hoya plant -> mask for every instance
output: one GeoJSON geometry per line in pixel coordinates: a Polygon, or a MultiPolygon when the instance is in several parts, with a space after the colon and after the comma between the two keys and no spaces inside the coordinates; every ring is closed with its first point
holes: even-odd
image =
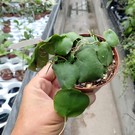
{"type": "Polygon", "coordinates": [[[32,57],[31,61],[29,65],[29,69],[36,71],[44,66],[49,62],[47,61],[51,61],[52,65],[52,67],[55,73],[61,87],[60,91],[55,95],[54,100],[54,107],[57,113],[61,116],[66,117],[64,118],[77,116],[79,115],[87,108],[90,103],[89,97],[84,93],[80,91],[75,88],[76,85],[79,84],[86,82],[91,82],[97,80],[101,78],[107,73],[109,64],[112,64],[113,59],[113,55],[112,48],[116,47],[119,42],[119,40],[115,32],[110,29],[108,29],[108,30],[104,32],[103,36],[105,40],[100,40],[96,35],[92,34],[91,36],[87,37],[82,36],[77,34],[78,33],[71,32],[64,34],[60,34],[62,35],[55,34],[43,41],[38,44],[37,45],[33,54],[32,57]]]}

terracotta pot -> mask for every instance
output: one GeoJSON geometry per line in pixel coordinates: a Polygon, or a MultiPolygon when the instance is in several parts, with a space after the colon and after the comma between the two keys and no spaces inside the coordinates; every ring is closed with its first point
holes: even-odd
{"type": "MultiPolygon", "coordinates": [[[[114,59],[115,63],[114,62],[114,67],[113,71],[109,74],[108,74],[106,79],[101,83],[97,83],[96,85],[90,85],[88,82],[88,88],[87,86],[85,87],[81,87],[78,85],[75,86],[75,88],[85,93],[95,93],[96,92],[102,87],[108,83],[113,79],[116,74],[118,70],[119,62],[119,56],[117,51],[116,48],[114,48],[112,49],[113,53],[114,57],[113,55],[114,59]]],[[[98,35],[97,36],[100,41],[104,41],[106,40],[102,37],[98,35]]],[[[91,36],[88,34],[79,34],[82,36],[87,37],[91,36]]]]}
{"type": "Polygon", "coordinates": [[[15,54],[7,54],[8,59],[14,58],[17,57],[15,54]]]}
{"type": "Polygon", "coordinates": [[[3,68],[0,72],[0,77],[4,80],[12,80],[10,79],[16,78],[18,81],[22,81],[24,77],[25,71],[23,70],[19,70],[15,71],[15,75],[13,75],[12,71],[8,68],[4,69],[3,68]]]}
{"type": "Polygon", "coordinates": [[[17,70],[15,73],[15,78],[19,81],[23,81],[24,76],[25,72],[24,70],[17,70]]]}
{"type": "Polygon", "coordinates": [[[34,16],[35,20],[37,20],[41,19],[41,16],[42,18],[41,14],[37,14],[36,16],[35,14],[35,18],[34,16]]]}
{"type": "Polygon", "coordinates": [[[20,15],[16,13],[12,15],[15,17],[20,17],[20,15]]]}
{"type": "Polygon", "coordinates": [[[9,17],[13,17],[13,14],[11,13],[7,13],[5,14],[4,15],[4,16],[9,17]]]}
{"type": "Polygon", "coordinates": [[[46,13],[44,11],[41,15],[41,17],[45,17],[46,13]]]}
{"type": "Polygon", "coordinates": [[[44,17],[46,15],[50,14],[50,11],[46,11],[44,12],[43,12],[41,16],[44,17]]]}
{"type": "Polygon", "coordinates": [[[4,33],[9,33],[11,30],[10,26],[4,26],[2,30],[4,33]]]}
{"type": "Polygon", "coordinates": [[[13,74],[11,70],[8,68],[1,70],[0,75],[3,80],[9,80],[13,78],[13,74]]]}

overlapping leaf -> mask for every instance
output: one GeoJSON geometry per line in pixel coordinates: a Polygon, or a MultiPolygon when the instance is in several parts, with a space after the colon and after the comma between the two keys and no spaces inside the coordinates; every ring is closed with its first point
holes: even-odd
{"type": "Polygon", "coordinates": [[[81,39],[82,37],[76,33],[74,32],[68,32],[70,33],[62,34],[62,36],[65,36],[71,39],[72,43],[73,42],[78,39],[81,39]]]}
{"type": "Polygon", "coordinates": [[[31,70],[36,71],[37,69],[38,68],[42,68],[45,64],[46,66],[47,61],[48,63],[48,57],[49,59],[48,53],[46,53],[44,46],[45,48],[44,44],[45,46],[45,42],[40,42],[36,47],[34,51],[34,54],[33,54],[28,68],[31,70]]]}
{"type": "Polygon", "coordinates": [[[56,42],[55,45],[55,52],[58,56],[59,55],[65,56],[70,52],[73,45],[73,41],[69,38],[64,36],[65,37],[62,37],[58,40],[54,42],[56,42]]]}
{"type": "Polygon", "coordinates": [[[54,70],[60,84],[62,88],[73,88],[74,86],[77,82],[79,76],[79,72],[78,67],[74,64],[70,64],[69,62],[65,62],[65,63],[54,64],[53,67],[54,70]]]}
{"type": "Polygon", "coordinates": [[[62,37],[56,34],[54,34],[54,35],[48,38],[44,41],[45,43],[44,48],[47,53],[53,55],[55,54],[55,47],[58,43],[58,42],[61,38],[62,37]]]}
{"type": "Polygon", "coordinates": [[[67,117],[74,117],[80,115],[86,108],[90,103],[89,98],[87,95],[77,90],[71,89],[64,89],[60,91],[55,95],[54,102],[54,106],[56,111],[60,116],[67,117]]]}
{"type": "Polygon", "coordinates": [[[102,77],[105,69],[104,68],[103,66],[99,61],[97,57],[95,49],[91,46],[87,46],[89,47],[85,48],[79,52],[78,51],[76,58],[77,56],[77,61],[75,63],[79,69],[80,72],[81,70],[79,78],[79,82],[84,82],[93,81],[102,77]]]}
{"type": "Polygon", "coordinates": [[[97,55],[100,62],[105,66],[107,66],[111,64],[113,59],[112,49],[111,48],[108,44],[107,42],[101,42],[99,46],[98,47],[97,55]]]}
{"type": "Polygon", "coordinates": [[[103,35],[106,41],[111,47],[115,47],[119,44],[119,40],[118,37],[115,32],[110,29],[109,29],[105,31],[104,31],[103,35]]]}

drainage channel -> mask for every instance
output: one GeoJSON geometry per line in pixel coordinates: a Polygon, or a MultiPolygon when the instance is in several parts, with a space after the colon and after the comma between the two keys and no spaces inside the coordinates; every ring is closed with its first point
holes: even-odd
{"type": "Polygon", "coordinates": [[[68,13],[66,21],[65,26],[64,32],[68,32],[73,31],[79,33],[88,33],[89,31],[90,30],[95,31],[93,32],[98,33],[98,29],[96,20],[94,10],[93,5],[91,0],[76,0],[74,1],[70,1],[70,3],[68,9],[68,13]]]}
{"type": "Polygon", "coordinates": [[[69,7],[69,14],[68,12],[69,17],[73,17],[74,15],[78,15],[83,13],[81,12],[90,12],[90,8],[89,1],[88,0],[84,0],[80,2],[78,2],[78,1],[73,4],[70,4],[69,7]]]}

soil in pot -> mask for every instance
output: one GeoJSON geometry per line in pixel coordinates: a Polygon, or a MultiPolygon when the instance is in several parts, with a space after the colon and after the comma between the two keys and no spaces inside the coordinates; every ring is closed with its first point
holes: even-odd
{"type": "Polygon", "coordinates": [[[44,17],[49,14],[51,13],[48,11],[44,11],[46,12],[43,12],[41,16],[44,17]]]}
{"type": "Polygon", "coordinates": [[[13,78],[13,74],[11,70],[8,68],[1,70],[0,73],[0,77],[4,80],[9,80],[13,78]]]}
{"type": "Polygon", "coordinates": [[[2,30],[4,33],[8,33],[12,31],[11,30],[10,26],[4,26],[2,30]]]}
{"type": "Polygon", "coordinates": [[[7,54],[8,59],[14,58],[17,57],[15,54],[7,54]]]}
{"type": "Polygon", "coordinates": [[[23,70],[19,70],[15,71],[15,76],[14,76],[12,71],[8,68],[4,69],[3,68],[0,72],[0,77],[4,80],[9,80],[13,78],[16,78],[18,81],[22,81],[24,77],[25,71],[23,70]]]}
{"type": "Polygon", "coordinates": [[[5,22],[4,20],[3,25],[4,23],[2,31],[5,33],[7,33],[11,32],[10,23],[10,21],[8,20],[6,21],[5,22]]]}
{"type": "Polygon", "coordinates": [[[36,14],[38,15],[35,15],[34,19],[37,20],[41,19],[42,17],[42,15],[40,14],[36,14]]]}
{"type": "Polygon", "coordinates": [[[15,77],[18,81],[22,81],[24,77],[25,71],[23,70],[17,70],[15,73],[15,77]]]}

